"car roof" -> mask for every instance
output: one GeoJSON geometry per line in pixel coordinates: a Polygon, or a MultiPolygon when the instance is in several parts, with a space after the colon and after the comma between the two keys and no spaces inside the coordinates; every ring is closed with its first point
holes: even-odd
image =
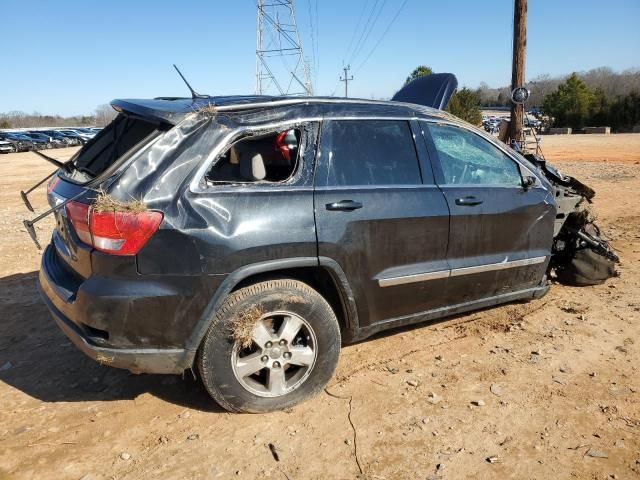
{"type": "Polygon", "coordinates": [[[236,96],[211,96],[191,98],[175,97],[160,97],[152,99],[115,99],[111,103],[115,110],[134,114],[143,117],[173,124],[177,124],[190,113],[202,111],[214,114],[245,115],[250,113],[254,121],[258,122],[260,117],[259,112],[272,109],[287,110],[288,115],[305,117],[319,115],[353,116],[416,117],[427,117],[442,118],[450,116],[443,111],[420,105],[393,101],[370,100],[364,99],[311,96],[300,97],[244,95],[236,96]]]}

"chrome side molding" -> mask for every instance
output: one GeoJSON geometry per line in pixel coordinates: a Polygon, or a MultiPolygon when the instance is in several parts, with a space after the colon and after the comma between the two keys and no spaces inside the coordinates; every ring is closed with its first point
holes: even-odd
{"type": "Polygon", "coordinates": [[[425,281],[465,275],[505,269],[514,268],[543,263],[548,258],[545,256],[539,256],[525,259],[488,264],[469,267],[464,267],[455,269],[430,272],[401,276],[378,279],[378,283],[380,287],[386,287],[406,284],[425,281]]]}

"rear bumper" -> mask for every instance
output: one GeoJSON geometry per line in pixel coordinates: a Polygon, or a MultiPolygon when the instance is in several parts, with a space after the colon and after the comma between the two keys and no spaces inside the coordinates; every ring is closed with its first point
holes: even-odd
{"type": "Polygon", "coordinates": [[[158,282],[146,279],[131,281],[93,277],[82,279],[71,273],[58,257],[53,246],[49,245],[44,252],[39,277],[39,289],[42,297],[58,325],[74,344],[89,357],[102,364],[129,370],[135,373],[152,373],[179,374],[191,366],[192,356],[178,343],[179,347],[169,340],[178,335],[188,337],[190,329],[179,323],[175,324],[175,310],[180,305],[181,292],[162,290],[158,288],[158,282]],[[150,334],[155,334],[157,343],[150,343],[150,334]]]}
{"type": "Polygon", "coordinates": [[[51,312],[55,321],[60,328],[76,347],[88,356],[99,363],[118,368],[126,369],[136,373],[180,374],[188,367],[184,365],[186,354],[185,349],[121,349],[102,347],[94,344],[86,334],[83,329],[61,313],[50,300],[42,287],[43,273],[40,273],[40,292],[45,303],[51,312]]]}

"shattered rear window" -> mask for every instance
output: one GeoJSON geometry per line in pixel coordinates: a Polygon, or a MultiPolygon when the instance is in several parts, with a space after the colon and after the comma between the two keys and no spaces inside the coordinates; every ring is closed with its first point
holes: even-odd
{"type": "Polygon", "coordinates": [[[81,150],[73,163],[77,170],[88,175],[92,178],[102,173],[115,163],[136,146],[155,136],[160,130],[159,125],[139,118],[123,115],[119,115],[113,122],[106,127],[90,142],[81,150]]]}

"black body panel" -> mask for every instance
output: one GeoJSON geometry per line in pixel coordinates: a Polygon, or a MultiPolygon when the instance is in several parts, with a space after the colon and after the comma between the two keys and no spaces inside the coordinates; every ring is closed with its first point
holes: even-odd
{"type": "MultiPolygon", "coordinates": [[[[222,109],[239,99],[212,97],[221,111],[215,114],[195,112],[193,99],[165,99],[113,102],[125,112],[176,124],[107,170],[104,177],[82,185],[64,179],[56,184],[49,201],[53,205],[80,194],[79,202],[90,203],[101,187],[117,200],[141,199],[148,208],[163,212],[164,217],[159,229],[136,256],[122,257],[101,253],[80,242],[63,211],[57,212],[58,227],[42,259],[41,291],[56,320],[79,347],[94,358],[113,358],[110,364],[138,371],[168,373],[190,366],[214,313],[229,292],[248,279],[274,275],[294,276],[302,269],[309,278],[326,271],[339,297],[333,303],[347,341],[360,339],[383,329],[520,298],[543,295],[546,262],[467,276],[450,276],[452,270],[476,265],[548,255],[555,207],[546,182],[531,165],[526,165],[540,181],[535,189],[488,194],[481,209],[455,207],[456,197],[486,193],[438,186],[437,159],[428,138],[423,137],[418,119],[459,125],[451,115],[420,106],[382,102],[312,99],[307,103],[291,99],[244,97],[241,105],[273,104],[235,111],[222,109]],[[317,183],[326,158],[317,154],[322,142],[320,127],[337,120],[357,121],[361,118],[404,123],[416,163],[413,183],[393,172],[400,185],[333,185],[317,183]],[[218,184],[207,181],[205,173],[227,147],[240,137],[293,128],[302,131],[296,174],[281,184],[267,182],[218,184]]],[[[206,99],[197,99],[196,107],[206,106],[206,99]]]]}

